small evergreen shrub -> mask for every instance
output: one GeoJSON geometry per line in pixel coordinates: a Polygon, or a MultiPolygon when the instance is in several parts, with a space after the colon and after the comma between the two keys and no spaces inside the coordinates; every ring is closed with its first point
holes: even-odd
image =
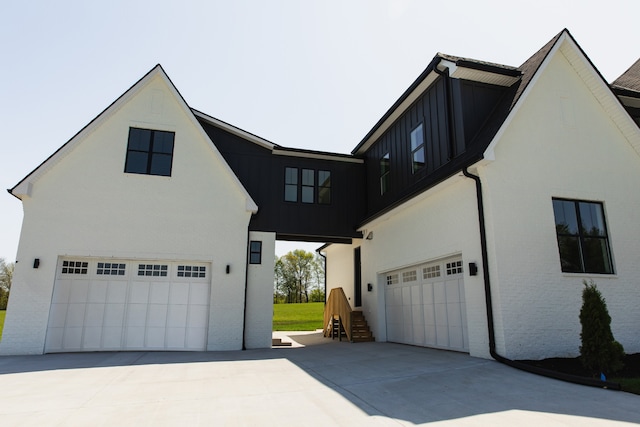
{"type": "Polygon", "coordinates": [[[604,299],[592,280],[588,284],[585,279],[582,297],[582,307],[580,311],[581,333],[581,345],[580,349],[581,359],[584,367],[592,371],[597,375],[604,373],[608,375],[619,371],[623,366],[622,360],[624,356],[623,346],[614,339],[610,325],[611,319],[604,299]]]}

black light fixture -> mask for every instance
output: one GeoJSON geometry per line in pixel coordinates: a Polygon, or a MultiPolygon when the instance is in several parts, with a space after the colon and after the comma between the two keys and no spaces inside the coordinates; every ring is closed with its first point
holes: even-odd
{"type": "Polygon", "coordinates": [[[39,258],[36,258],[34,259],[33,268],[36,269],[38,268],[40,264],[40,260],[39,258]]]}
{"type": "Polygon", "coordinates": [[[230,264],[227,264],[226,267],[226,274],[229,274],[230,272],[230,264]]]}
{"type": "Polygon", "coordinates": [[[476,276],[478,273],[478,268],[476,263],[474,262],[470,262],[469,265],[469,272],[470,276],[476,276]]]}
{"type": "Polygon", "coordinates": [[[373,287],[374,286],[370,283],[368,283],[367,285],[367,289],[370,293],[372,291],[373,287]]]}

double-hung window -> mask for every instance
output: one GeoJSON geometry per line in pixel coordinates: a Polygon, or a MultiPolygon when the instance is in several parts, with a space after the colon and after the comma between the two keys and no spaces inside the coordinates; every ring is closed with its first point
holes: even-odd
{"type": "Polygon", "coordinates": [[[171,176],[172,162],[175,132],[171,132],[145,129],[135,128],[130,128],[125,166],[125,173],[132,173],[165,176],[171,176]]]}
{"type": "Polygon", "coordinates": [[[556,227],[556,231],[562,271],[574,273],[588,273],[613,274],[613,268],[612,259],[604,213],[603,204],[598,202],[553,198],[553,205],[556,227]]]}

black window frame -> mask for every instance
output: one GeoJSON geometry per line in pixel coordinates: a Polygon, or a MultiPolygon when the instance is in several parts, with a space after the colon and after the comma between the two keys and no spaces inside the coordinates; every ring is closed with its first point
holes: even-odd
{"type": "Polygon", "coordinates": [[[411,130],[410,135],[410,147],[411,155],[412,173],[414,174],[423,169],[426,165],[425,133],[423,123],[421,122],[411,130]],[[414,135],[420,135],[420,142],[415,144],[414,143],[414,135]],[[416,156],[421,154],[422,158],[422,162],[416,161],[416,156]]]}
{"type": "Polygon", "coordinates": [[[175,132],[133,127],[129,127],[129,132],[127,150],[124,171],[126,173],[160,176],[171,176],[172,172],[173,155],[175,144],[175,132]],[[136,134],[149,132],[147,145],[136,139],[136,134]],[[170,135],[170,142],[164,139],[170,135]]]}
{"type": "Polygon", "coordinates": [[[328,169],[316,169],[285,166],[284,181],[284,201],[290,203],[316,204],[327,205],[331,204],[331,178],[332,172],[328,169]]]}
{"type": "Polygon", "coordinates": [[[379,163],[380,167],[380,194],[383,195],[390,191],[390,171],[391,169],[390,152],[386,151],[384,155],[380,159],[379,163]]]}
{"type": "Polygon", "coordinates": [[[331,170],[317,170],[317,204],[330,205],[331,203],[331,170]]]}
{"type": "Polygon", "coordinates": [[[615,274],[612,252],[603,202],[561,198],[552,198],[559,255],[562,273],[602,274],[611,275],[615,274]],[[589,208],[591,216],[596,215],[595,219],[586,217],[584,209],[580,208],[589,208]],[[589,232],[584,226],[588,221],[592,227],[589,232]],[[566,220],[568,215],[572,221],[576,224],[568,224],[566,220]],[[597,211],[592,210],[597,207],[597,211]]]}
{"type": "Polygon", "coordinates": [[[284,192],[284,200],[287,202],[298,203],[298,198],[299,168],[295,167],[285,167],[285,174],[284,181],[285,179],[284,192]]]}
{"type": "Polygon", "coordinates": [[[251,240],[249,246],[249,264],[257,265],[262,263],[262,241],[251,240]]]}
{"type": "Polygon", "coordinates": [[[302,175],[300,180],[301,184],[301,195],[300,199],[302,203],[309,204],[315,203],[316,197],[315,198],[316,176],[316,170],[304,168],[300,170],[302,175]]]}

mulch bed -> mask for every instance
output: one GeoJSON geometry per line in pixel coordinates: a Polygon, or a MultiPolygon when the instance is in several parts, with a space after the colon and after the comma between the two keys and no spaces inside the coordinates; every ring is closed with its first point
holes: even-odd
{"type": "MultiPolygon", "coordinates": [[[[520,362],[550,370],[563,373],[591,378],[599,378],[599,373],[596,375],[592,372],[584,368],[579,358],[551,358],[542,360],[521,360],[520,362]]],[[[624,366],[622,370],[609,376],[612,378],[616,377],[629,378],[640,378],[640,353],[625,355],[624,362],[624,366]]]]}

